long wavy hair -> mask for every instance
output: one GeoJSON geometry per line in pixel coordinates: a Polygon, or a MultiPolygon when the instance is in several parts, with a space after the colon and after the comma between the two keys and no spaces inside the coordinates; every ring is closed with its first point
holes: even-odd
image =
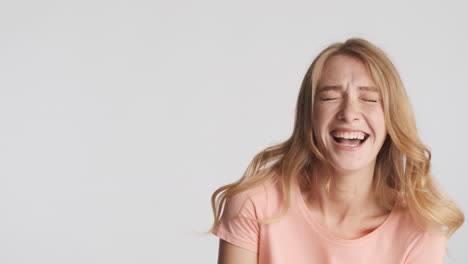
{"type": "Polygon", "coordinates": [[[415,220],[425,228],[440,226],[448,239],[464,223],[464,216],[460,209],[447,194],[443,192],[431,174],[431,152],[422,142],[418,134],[413,112],[403,83],[394,65],[381,49],[364,39],[352,38],[342,43],[334,43],[323,50],[314,60],[308,69],[303,79],[297,101],[293,133],[286,141],[266,148],[255,156],[240,179],[233,183],[220,187],[212,194],[211,201],[214,217],[214,222],[209,232],[213,231],[219,223],[226,200],[230,196],[255,187],[269,180],[280,180],[283,197],[283,207],[279,215],[270,219],[255,220],[265,224],[277,221],[284,216],[290,207],[293,177],[298,177],[302,185],[310,185],[320,182],[328,192],[333,177],[330,173],[319,176],[325,179],[317,182],[318,175],[311,173],[314,164],[324,165],[330,172],[333,166],[329,161],[325,150],[314,136],[313,107],[315,95],[325,63],[333,56],[340,54],[352,56],[361,60],[369,71],[372,78],[381,91],[383,109],[388,135],[376,158],[372,189],[380,206],[388,210],[393,209],[395,197],[399,196],[402,201],[399,205],[407,208],[415,220]]]}

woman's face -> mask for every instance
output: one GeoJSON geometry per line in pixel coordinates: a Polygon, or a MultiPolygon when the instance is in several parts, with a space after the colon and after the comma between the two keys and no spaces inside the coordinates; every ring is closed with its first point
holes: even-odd
{"type": "Polygon", "coordinates": [[[356,58],[346,55],[335,55],[327,61],[323,69],[320,81],[316,91],[313,116],[314,122],[314,131],[316,139],[322,141],[331,161],[335,168],[344,171],[356,171],[374,166],[376,157],[383,144],[387,134],[386,130],[380,93],[363,62],[356,58]]]}

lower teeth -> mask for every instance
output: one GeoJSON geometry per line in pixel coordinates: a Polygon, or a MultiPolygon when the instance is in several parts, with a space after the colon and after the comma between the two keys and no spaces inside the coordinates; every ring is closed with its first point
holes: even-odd
{"type": "Polygon", "coordinates": [[[346,146],[354,147],[358,146],[364,142],[366,140],[352,139],[353,140],[347,139],[339,139],[335,138],[335,142],[336,141],[340,144],[346,146]],[[344,141],[346,142],[343,142],[344,141]]]}
{"type": "Polygon", "coordinates": [[[352,147],[360,145],[360,143],[354,144],[353,144],[339,143],[345,146],[352,146],[352,147]]]}

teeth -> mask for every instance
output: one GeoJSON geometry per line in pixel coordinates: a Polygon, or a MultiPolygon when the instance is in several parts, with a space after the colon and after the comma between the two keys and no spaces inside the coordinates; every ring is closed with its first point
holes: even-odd
{"type": "Polygon", "coordinates": [[[354,147],[359,145],[360,143],[351,144],[341,143],[340,144],[347,146],[349,146],[354,147]]]}
{"type": "Polygon", "coordinates": [[[334,131],[332,134],[332,136],[339,138],[353,139],[357,139],[362,140],[365,138],[365,133],[361,132],[348,132],[338,131],[334,131]]]}

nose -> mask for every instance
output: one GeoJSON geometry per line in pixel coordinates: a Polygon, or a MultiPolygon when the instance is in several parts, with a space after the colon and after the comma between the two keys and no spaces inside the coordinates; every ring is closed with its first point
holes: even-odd
{"type": "Polygon", "coordinates": [[[337,118],[346,122],[352,122],[360,119],[360,111],[359,107],[358,102],[357,102],[348,96],[346,96],[343,101],[343,105],[341,106],[340,110],[337,115],[337,118]]]}

